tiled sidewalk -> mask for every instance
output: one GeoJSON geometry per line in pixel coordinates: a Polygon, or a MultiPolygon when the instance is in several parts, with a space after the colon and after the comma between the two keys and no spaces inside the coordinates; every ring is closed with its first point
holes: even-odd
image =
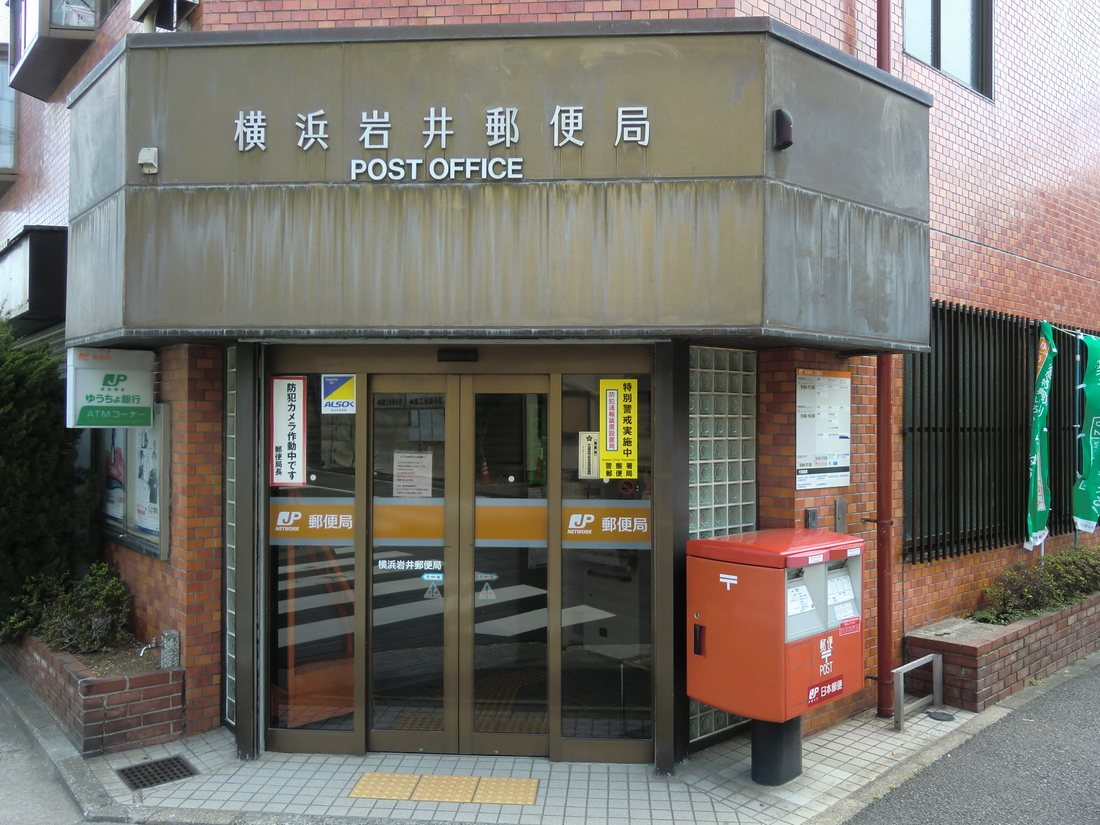
{"type": "Polygon", "coordinates": [[[870,710],[803,742],[803,775],[777,788],[752,783],[748,734],[696,754],[677,767],[675,777],[656,776],[652,766],[552,762],[537,758],[375,754],[358,757],[268,753],[252,762],[236,761],[233,737],[224,729],[161,746],[87,760],[87,765],[105,791],[137,821],[162,817],[174,821],[229,822],[244,812],[249,822],[309,822],[312,817],[326,817],[326,825],[341,817],[519,825],[624,825],[640,823],[777,823],[800,825],[966,723],[974,714],[949,708],[953,721],[937,721],[922,713],[909,717],[904,732],[894,732],[891,720],[878,718],[870,710]],[[501,776],[539,779],[534,805],[477,804],[352,798],[348,795],[365,772],[467,776],[501,776]],[[172,755],[183,755],[200,775],[138,792],[128,790],[116,773],[117,769],[172,755]]]}

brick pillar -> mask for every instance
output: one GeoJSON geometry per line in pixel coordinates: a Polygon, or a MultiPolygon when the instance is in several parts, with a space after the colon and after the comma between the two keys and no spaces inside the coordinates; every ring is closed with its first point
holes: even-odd
{"type": "Polygon", "coordinates": [[[137,638],[148,641],[166,630],[179,630],[181,663],[186,669],[185,731],[190,735],[219,726],[221,719],[222,639],[223,491],[224,352],[222,348],[187,344],[167,347],[160,351],[158,401],[171,404],[171,474],[165,497],[170,507],[170,542],[165,559],[155,559],[119,545],[108,546],[108,557],[116,564],[134,597],[133,624],[137,638]]]}

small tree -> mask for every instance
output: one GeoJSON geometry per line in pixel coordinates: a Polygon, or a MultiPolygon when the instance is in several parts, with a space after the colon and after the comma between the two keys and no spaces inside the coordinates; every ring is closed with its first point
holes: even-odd
{"type": "Polygon", "coordinates": [[[9,323],[0,322],[0,526],[0,620],[11,614],[25,582],[39,575],[67,577],[82,549],[78,544],[87,513],[87,496],[79,493],[83,480],[76,466],[78,431],[64,427],[64,383],[58,360],[50,355],[46,344],[17,349],[15,336],[9,323]]]}

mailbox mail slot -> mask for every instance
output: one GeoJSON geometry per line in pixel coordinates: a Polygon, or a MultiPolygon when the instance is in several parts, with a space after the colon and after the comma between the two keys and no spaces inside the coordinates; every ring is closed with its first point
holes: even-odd
{"type": "Polygon", "coordinates": [[[770,722],[785,722],[820,704],[857,691],[863,687],[862,556],[864,542],[860,538],[822,530],[776,529],[687,542],[688,634],[688,692],[693,698],[738,715],[770,722]]]}

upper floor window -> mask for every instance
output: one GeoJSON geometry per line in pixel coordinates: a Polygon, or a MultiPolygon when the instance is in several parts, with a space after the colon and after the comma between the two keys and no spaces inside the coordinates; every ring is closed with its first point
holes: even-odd
{"type": "Polygon", "coordinates": [[[16,115],[15,92],[8,84],[8,69],[6,57],[6,48],[0,46],[0,195],[4,194],[16,181],[16,115]]]}
{"type": "Polygon", "coordinates": [[[48,100],[61,84],[69,72],[94,39],[97,21],[95,0],[9,0],[11,41],[9,58],[10,74],[9,81],[12,88],[42,100],[48,100]]]}
{"type": "Polygon", "coordinates": [[[937,68],[957,80],[988,96],[992,96],[992,0],[904,0],[904,46],[906,53],[937,68]]]}

